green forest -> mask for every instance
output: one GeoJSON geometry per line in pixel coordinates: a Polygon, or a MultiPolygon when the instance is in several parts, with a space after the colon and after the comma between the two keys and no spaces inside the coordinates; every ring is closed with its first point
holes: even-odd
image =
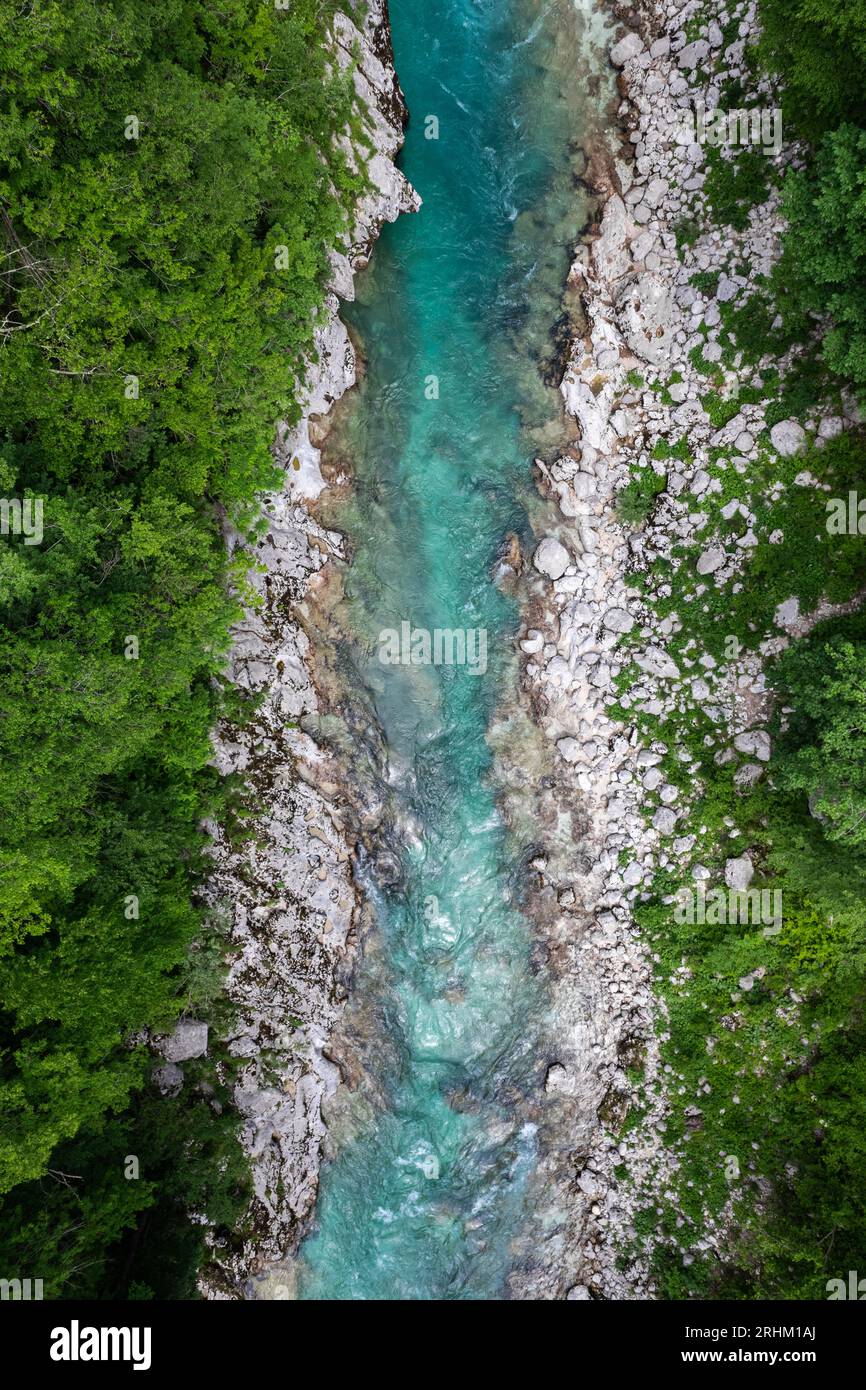
{"type": "Polygon", "coordinates": [[[222,713],[243,719],[243,703],[223,677],[229,630],[245,591],[244,565],[226,559],[224,520],[249,532],[254,494],[276,482],[271,449],[275,420],[297,418],[296,396],[322,297],[329,258],[361,183],[334,140],[347,126],[364,139],[350,74],[337,75],[324,46],[334,6],[303,0],[283,9],[255,0],[71,0],[25,5],[0,3],[0,223],[4,301],[0,353],[0,495],[42,507],[43,543],[9,532],[0,543],[0,1105],[0,1242],[6,1265],[43,1276],[46,1297],[193,1297],[203,1229],[185,1219],[194,1210],[217,1227],[234,1224],[246,1203],[247,1175],[212,1053],[179,1100],[161,1100],[146,1083],[154,1058],[140,1039],[218,995],[223,938],[195,904],[208,816],[223,814],[235,793],[209,766],[211,728],[222,713]],[[127,1156],[139,1158],[140,1176],[127,1177],[127,1156]]]}

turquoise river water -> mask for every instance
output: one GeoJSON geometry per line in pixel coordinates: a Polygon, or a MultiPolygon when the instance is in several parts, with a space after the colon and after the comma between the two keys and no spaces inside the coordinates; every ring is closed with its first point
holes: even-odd
{"type": "Polygon", "coordinates": [[[422,211],[384,230],[349,316],[369,366],[346,417],[341,446],[349,455],[356,486],[333,520],[350,537],[354,561],[345,574],[344,619],[354,634],[351,667],[370,695],[387,748],[403,871],[398,888],[365,883],[376,911],[376,947],[356,978],[353,998],[372,1009],[382,1046],[369,1049],[379,1103],[360,1111],[322,1175],[317,1226],[301,1250],[299,1296],[306,1299],[487,1299],[503,1297],[538,1138],[527,1097],[540,1088],[536,1030],[544,1009],[544,981],[533,971],[530,926],[520,910],[522,847],[511,842],[497,810],[487,733],[493,714],[514,699],[517,605],[492,580],[502,539],[511,530],[527,541],[533,455],[554,456],[564,428],[549,359],[570,257],[587,214],[576,176],[580,143],[595,107],[586,18],[574,0],[390,0],[396,64],[411,114],[402,166],[424,200],[422,211]],[[379,635],[406,622],[414,629],[469,630],[476,666],[382,663],[379,635]]]}

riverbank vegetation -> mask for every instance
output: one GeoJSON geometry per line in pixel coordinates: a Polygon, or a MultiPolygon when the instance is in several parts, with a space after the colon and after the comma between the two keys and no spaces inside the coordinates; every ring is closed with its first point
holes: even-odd
{"type": "MultiPolygon", "coordinates": [[[[798,162],[780,180],[787,227],[781,260],[752,296],[722,305],[722,361],[694,360],[708,380],[703,405],[717,429],[735,415],[758,381],[768,428],[758,441],[758,466],[735,470],[721,447],[707,469],[715,490],[692,502],[694,512],[707,511],[724,545],[745,547],[746,561],[736,583],[701,583],[693,566],[698,547],[679,546],[680,569],[662,561],[640,583],[658,616],[676,614],[683,625],[668,650],[687,669],[703,651],[714,669],[763,651],[766,639],[779,636],[778,607],[796,600],[800,614],[814,613],[823,600],[843,607],[797,637],[765,667],[775,706],[770,763],[738,774],[742,761],[719,746],[716,722],[699,708],[642,722],[643,732],[668,746],[663,773],[690,805],[688,830],[697,833],[696,856],[718,882],[728,858],[748,853],[755,869],[753,887],[782,891],[783,929],[767,932],[753,923],[676,922],[671,905],[677,890],[696,885],[672,872],[660,876],[638,919],[658,955],[658,982],[670,1015],[664,1058],[671,1069],[669,1142],[681,1158],[675,1203],[660,1209],[657,1193],[647,1203],[638,1235],[658,1234],[657,1274],[666,1297],[824,1298],[828,1279],[865,1265],[866,1192],[866,620],[859,603],[866,584],[866,541],[855,523],[836,533],[826,525],[827,498],[866,495],[866,440],[862,427],[816,435],[815,421],[848,413],[866,385],[866,112],[860,73],[866,40],[866,7],[861,1],[840,7],[829,0],[760,0],[763,39],[751,53],[756,76],[767,72],[778,85],[787,141],[798,139],[798,162]],[[706,1254],[684,1261],[678,1251],[718,1221],[729,1233],[721,1264],[706,1254]],[[804,451],[780,458],[768,430],[793,416],[805,424],[804,451]],[[724,407],[734,374],[740,389],[724,407]]],[[[726,174],[707,180],[708,201],[715,224],[742,230],[771,182],[726,174]]],[[[726,159],[733,169],[756,154],[745,148],[726,159]]]]}
{"type": "Polygon", "coordinates": [[[327,32],[335,5],[297,0],[287,9],[245,0],[78,1],[25,7],[0,3],[0,230],[4,287],[0,343],[0,491],[11,507],[0,543],[0,1106],[1,1275],[44,1278],[46,1296],[193,1296],[203,1230],[188,1214],[231,1227],[245,1203],[247,1179],[226,1094],[231,1071],[217,1044],[187,1071],[179,1099],[162,1099],[147,1085],[153,1057],[143,1040],[212,1000],[224,940],[194,904],[207,840],[200,826],[234,794],[209,765],[211,728],[222,713],[243,718],[243,700],[223,680],[229,630],[244,591],[244,566],[227,560],[222,528],[226,518],[248,531],[254,495],[277,481],[270,453],[276,419],[297,419],[297,391],[324,290],[329,256],[361,184],[337,140],[348,127],[364,143],[351,77],[328,60],[327,32]],[[14,526],[16,502],[41,518],[41,544],[14,526]]]}

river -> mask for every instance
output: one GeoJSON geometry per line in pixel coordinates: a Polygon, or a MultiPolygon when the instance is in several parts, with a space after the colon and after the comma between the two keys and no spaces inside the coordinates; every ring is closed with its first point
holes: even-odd
{"type": "Polygon", "coordinates": [[[518,606],[510,584],[493,582],[504,537],[511,532],[531,547],[532,457],[554,457],[565,435],[551,352],[570,258],[587,216],[580,145],[599,102],[590,74],[603,63],[581,8],[566,0],[390,0],[395,59],[411,114],[401,165],[423,198],[422,212],[385,228],[347,318],[367,360],[366,372],[330,446],[349,459],[355,485],[328,519],[348,536],[354,558],[344,574],[341,624],[354,635],[343,656],[352,680],[365,688],[386,746],[401,868],[398,883],[383,886],[362,864],[358,871],[375,913],[375,938],[354,980],[352,1012],[364,1011],[382,1045],[367,1049],[375,1102],[356,1097],[336,1134],[337,1154],[323,1169],[316,1228],[301,1250],[299,1296],[305,1299],[487,1299],[503,1297],[538,1141],[535,1098],[543,1088],[545,984],[533,958],[531,927],[520,908],[527,847],[514,842],[500,816],[487,734],[493,718],[516,699],[518,606]],[[435,630],[454,634],[437,655],[435,630]]]}

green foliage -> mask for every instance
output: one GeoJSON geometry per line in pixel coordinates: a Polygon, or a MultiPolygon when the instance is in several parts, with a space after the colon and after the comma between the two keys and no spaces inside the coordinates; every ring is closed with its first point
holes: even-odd
{"type": "Polygon", "coordinates": [[[862,77],[866,54],[866,0],[774,0],[759,0],[759,15],[763,32],[757,55],[761,64],[780,78],[784,117],[795,121],[799,131],[809,139],[818,139],[823,132],[848,118],[866,126],[866,98],[862,77]]]}
{"type": "Polygon", "coordinates": [[[623,521],[630,525],[638,525],[645,521],[652,509],[656,499],[666,486],[666,474],[658,475],[650,468],[644,468],[637,471],[626,486],[619,494],[617,500],[617,510],[623,521]]]}
{"type": "Polygon", "coordinates": [[[809,170],[791,172],[785,181],[784,209],[791,225],[784,256],[776,275],[789,295],[788,313],[830,315],[832,322],[823,339],[823,355],[830,370],[863,386],[866,382],[866,131],[847,124],[826,135],[809,170]]]}
{"type": "MultiPolygon", "coordinates": [[[[689,789],[700,794],[691,821],[709,831],[700,854],[719,877],[725,857],[748,848],[757,867],[756,886],[782,892],[782,932],[769,939],[756,924],[687,923],[677,919],[670,901],[678,882],[670,875],[658,875],[654,900],[637,910],[642,930],[658,959],[658,983],[669,1008],[664,1060],[672,1068],[671,1115],[665,1136],[682,1163],[675,1212],[659,1207],[658,1193],[647,1191],[646,1230],[657,1233],[657,1275],[668,1298],[823,1298],[826,1279],[862,1264],[866,1196],[864,1075],[866,947],[866,854],[859,833],[849,834],[849,821],[831,820],[808,795],[829,774],[843,786],[850,823],[866,803],[855,743],[860,732],[857,661],[864,651],[866,620],[859,614],[815,633],[786,652],[771,673],[779,704],[798,710],[786,731],[776,728],[771,783],[737,794],[729,767],[717,765],[702,744],[708,724],[695,728],[688,748],[701,759],[699,773],[688,772],[689,789]],[[686,1272],[667,1246],[698,1239],[708,1219],[731,1202],[731,1241],[721,1268],[698,1262],[686,1272]],[[828,753],[834,735],[844,751],[839,765],[828,753]],[[828,673],[827,650],[838,655],[828,673]]],[[[684,729],[664,724],[654,730],[671,747],[684,740],[684,729]]],[[[665,778],[677,781],[677,758],[665,763],[665,778]]]]}
{"type": "MultiPolygon", "coordinates": [[[[749,547],[750,561],[746,582],[736,587],[705,584],[699,606],[695,603],[700,578],[688,562],[673,573],[659,564],[646,579],[645,589],[660,614],[694,612],[689,625],[699,628],[702,648],[721,661],[728,636],[735,636],[746,648],[755,649],[765,637],[779,635],[772,617],[779,604],[796,595],[803,613],[813,610],[822,599],[844,604],[866,583],[866,561],[862,536],[827,533],[826,497],[846,498],[850,490],[866,492],[866,445],[861,433],[850,431],[789,459],[780,459],[770,449],[762,449],[745,476],[723,457],[707,466],[722,490],[705,494],[692,505],[709,512],[714,529],[730,549],[751,529],[758,543],[749,547]],[[725,521],[719,510],[733,498],[747,503],[756,520],[750,528],[738,512],[725,521]],[[827,492],[794,481],[806,471],[819,480],[827,492]],[[667,589],[664,598],[657,593],[662,585],[667,589]]],[[[673,647],[686,656],[687,635],[673,638],[673,647]]],[[[658,457],[671,447],[659,440],[658,457]]]]}
{"type": "Polygon", "coordinates": [[[766,200],[773,165],[760,148],[747,147],[723,154],[721,147],[707,147],[707,172],[705,191],[715,221],[741,231],[749,225],[749,212],[753,206],[766,200]]]}
{"type": "Polygon", "coordinates": [[[740,412],[740,398],[736,397],[729,398],[723,397],[718,391],[712,391],[701,397],[701,404],[715,429],[721,429],[740,412]]]}
{"type": "MultiPolygon", "coordinates": [[[[277,418],[297,419],[297,391],[323,299],[329,256],[363,181],[364,130],[350,71],[336,72],[325,40],[334,5],[298,0],[286,11],[256,0],[74,0],[21,7],[2,0],[0,12],[0,222],[4,293],[0,340],[0,494],[44,503],[44,540],[31,546],[15,533],[0,538],[0,975],[0,1103],[5,1113],[0,1144],[0,1192],[13,1190],[10,1229],[52,1242],[54,1227],[37,1216],[40,1203],[87,1234],[69,1245],[70,1267],[90,1262],[153,1200],[148,1182],[126,1185],[103,1176],[99,1152],[123,1148],[123,1126],[143,1124],[152,1102],[134,1099],[135,1120],[120,1118],[145,1079],[149,1054],[129,1042],[140,1030],[167,1028],[191,997],[214,1004],[222,947],[201,939],[201,915],[191,904],[205,843],[202,821],[224,807],[228,790],[209,766],[209,731],[229,698],[236,718],[244,704],[224,689],[224,657],[245,584],[245,562],[228,560],[222,534],[227,518],[246,533],[254,494],[276,481],[270,448],[277,418]],[[60,1151],[81,1176],[71,1189],[44,1176],[60,1151]],[[357,171],[337,137],[349,129],[359,150],[357,171]]],[[[176,1216],[198,1181],[203,1210],[212,1199],[188,1166],[169,1199],[176,1216]]],[[[147,1123],[151,1136],[171,1132],[179,1107],[167,1100],[147,1123]]],[[[232,1128],[200,1104],[195,1124],[203,1153],[208,1127],[232,1128]]],[[[230,1169],[224,1133],[219,1167],[230,1169]]]]}
{"type": "MultiPolygon", "coordinates": [[[[782,894],[782,933],[768,939],[756,924],[683,923],[674,914],[671,897],[681,885],[673,874],[657,874],[652,900],[637,909],[642,932],[658,959],[657,986],[668,1006],[664,1060],[671,1067],[666,1138],[680,1164],[674,1205],[660,1198],[651,1178],[638,1195],[643,1207],[635,1231],[654,1238],[656,1275],[667,1298],[823,1298],[827,1279],[863,1263],[864,1167],[863,1043],[866,966],[866,784],[863,777],[863,681],[866,617],[855,614],[819,628],[787,650],[769,672],[780,711],[769,772],[750,792],[736,785],[733,763],[715,761],[722,748],[717,721],[700,703],[663,718],[640,716],[644,738],[657,738],[670,750],[662,763],[663,777],[690,798],[689,824],[701,836],[696,854],[720,883],[726,856],[749,851],[758,871],[754,885],[782,894]],[[694,1242],[725,1207],[731,1237],[721,1265],[700,1260],[684,1269],[678,1247],[694,1242]]],[[[657,619],[676,612],[684,626],[668,645],[681,670],[693,664],[696,649],[726,664],[732,638],[751,650],[776,633],[776,605],[795,594],[805,614],[825,598],[842,604],[866,584],[866,555],[860,535],[827,534],[825,498],[863,492],[866,462],[862,432],[852,430],[788,460],[764,448],[746,472],[735,469],[720,449],[707,466],[721,489],[696,501],[731,548],[746,530],[747,521],[736,513],[726,523],[719,510],[734,497],[747,504],[755,538],[742,584],[701,586],[687,555],[679,569],[657,562],[642,586],[657,619]],[[827,491],[794,482],[804,471],[817,478],[827,491]]],[[[722,419],[729,403],[715,391],[703,402],[714,419],[722,419]]],[[[687,446],[660,440],[653,453],[661,459],[687,446]]],[[[637,673],[632,667],[617,682],[626,691],[637,673]]],[[[751,398],[756,387],[743,386],[737,400],[751,398]]]]}
{"type": "Polygon", "coordinates": [[[793,726],[797,734],[797,747],[779,763],[778,776],[781,787],[806,795],[811,813],[822,821],[827,839],[852,848],[866,846],[866,659],[866,644],[838,640],[820,645],[796,645],[780,661],[780,675],[796,704],[793,726]]]}
{"type": "Polygon", "coordinates": [[[702,228],[695,218],[682,218],[673,228],[678,250],[681,254],[684,249],[693,246],[701,234],[702,228]]]}
{"type": "Polygon", "coordinates": [[[702,293],[710,297],[714,297],[721,277],[721,270],[698,272],[691,276],[691,284],[702,293]]]}
{"type": "Polygon", "coordinates": [[[55,1150],[50,1171],[40,1179],[16,1187],[0,1209],[0,1241],[5,1267],[44,1280],[45,1298],[150,1297],[187,1299],[196,1297],[195,1275],[203,1256],[206,1229],[218,1243],[227,1240],[240,1221],[250,1196],[248,1171],[235,1138],[236,1119],[228,1088],[221,1084],[210,1062],[186,1063],[184,1089],[178,1099],[166,1099],[149,1090],[135,1098],[123,1117],[111,1117],[55,1150]],[[208,1227],[189,1221],[190,1212],[207,1214],[208,1227]],[[130,1159],[138,1160],[138,1174],[132,1168],[130,1159]]]}
{"type": "Polygon", "coordinates": [[[661,462],[675,457],[684,463],[691,462],[687,437],[683,436],[673,445],[663,438],[659,438],[654,446],[652,453],[652,458],[661,462]]]}

